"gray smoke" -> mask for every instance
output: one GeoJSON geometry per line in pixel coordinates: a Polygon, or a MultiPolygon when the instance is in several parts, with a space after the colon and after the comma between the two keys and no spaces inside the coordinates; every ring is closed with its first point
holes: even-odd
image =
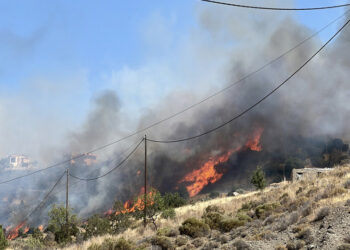
{"type": "MultiPolygon", "coordinates": [[[[263,150],[270,151],[288,149],[289,138],[295,137],[326,136],[338,136],[346,139],[350,137],[347,127],[350,117],[348,101],[350,93],[348,88],[350,52],[347,48],[349,42],[350,30],[348,28],[306,67],[280,90],[245,116],[217,131],[199,139],[181,143],[166,145],[149,143],[149,184],[163,191],[174,190],[185,174],[198,167],[210,157],[245,144],[256,128],[264,128],[262,139],[263,150]]],[[[146,111],[139,121],[138,127],[142,128],[183,108],[230,83],[243,77],[297,44],[313,33],[296,21],[292,15],[236,9],[213,6],[205,6],[197,9],[198,25],[182,50],[177,56],[178,68],[182,74],[188,76],[186,84],[194,83],[194,88],[189,91],[185,89],[175,91],[164,97],[153,111],[146,111]]],[[[285,57],[253,76],[215,98],[173,119],[146,131],[148,137],[154,139],[177,139],[195,135],[217,126],[228,120],[253,104],[290,75],[322,45],[323,41],[316,37],[285,57]]],[[[70,204],[80,216],[84,217],[93,213],[106,211],[113,203],[114,199],[127,200],[138,194],[142,185],[143,176],[136,173],[143,167],[143,148],[139,150],[126,165],[104,178],[94,182],[77,182],[73,179],[70,196],[70,204]]],[[[131,132],[125,125],[125,119],[117,95],[112,91],[107,91],[96,98],[95,103],[84,124],[75,132],[70,133],[67,143],[60,152],[66,157],[88,151],[131,132]]],[[[105,151],[96,152],[97,161],[89,167],[78,161],[70,167],[73,174],[84,177],[98,176],[113,168],[127,154],[123,152],[131,145],[135,144],[144,134],[140,134],[105,151]]],[[[64,168],[50,175],[46,174],[44,179],[35,179],[40,191],[47,190],[64,168]]],[[[54,195],[46,205],[46,212],[52,203],[62,203],[64,199],[64,192],[54,195]]],[[[237,167],[236,177],[245,177],[248,170],[237,167]]],[[[12,200],[26,200],[21,193],[17,192],[12,200]]],[[[230,158],[230,164],[237,164],[239,156],[235,155],[230,158]]],[[[64,190],[64,183],[58,188],[64,190]]],[[[11,209],[18,205],[12,205],[11,209]]]]}

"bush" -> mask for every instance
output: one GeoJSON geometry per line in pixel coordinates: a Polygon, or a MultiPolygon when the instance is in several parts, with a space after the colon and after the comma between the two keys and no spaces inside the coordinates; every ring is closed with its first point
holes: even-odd
{"type": "Polygon", "coordinates": [[[89,218],[85,227],[86,232],[85,235],[87,237],[96,236],[109,233],[111,232],[111,228],[109,220],[105,218],[101,218],[99,215],[95,215],[89,218]]]}
{"type": "Polygon", "coordinates": [[[295,242],[292,241],[288,242],[286,246],[288,250],[298,250],[304,247],[305,246],[305,242],[299,240],[295,242]]]}
{"type": "Polygon", "coordinates": [[[53,206],[49,212],[48,230],[54,233],[55,235],[55,240],[59,243],[70,242],[71,240],[71,236],[75,236],[78,232],[78,227],[77,229],[78,221],[76,215],[72,214],[72,209],[68,208],[68,225],[66,222],[66,210],[64,206],[63,205],[59,206],[53,205],[53,206]]]}
{"type": "Polygon", "coordinates": [[[262,190],[266,187],[266,184],[265,175],[261,167],[259,165],[256,170],[253,173],[251,180],[251,182],[257,189],[262,190]]]}
{"type": "Polygon", "coordinates": [[[177,229],[169,228],[165,227],[167,228],[162,228],[157,231],[157,236],[164,236],[171,237],[175,237],[179,235],[179,233],[177,229]]]}
{"type": "Polygon", "coordinates": [[[264,219],[269,216],[271,215],[272,211],[279,207],[281,205],[277,203],[266,203],[264,204],[258,205],[255,210],[255,212],[256,216],[260,219],[264,219]]]}
{"type": "Polygon", "coordinates": [[[224,209],[219,207],[215,205],[210,205],[206,207],[205,212],[206,213],[214,212],[222,214],[224,214],[225,210],[224,212],[224,209]]]}
{"type": "Polygon", "coordinates": [[[234,242],[233,245],[237,250],[247,250],[251,249],[250,247],[245,241],[241,240],[238,240],[234,242]]]}
{"type": "Polygon", "coordinates": [[[165,193],[163,197],[164,203],[165,208],[177,208],[186,205],[187,203],[186,199],[182,198],[179,193],[165,193]]]}
{"type": "Polygon", "coordinates": [[[131,250],[135,249],[132,243],[133,242],[128,241],[123,238],[120,238],[116,241],[112,239],[108,238],[109,239],[105,239],[101,245],[96,244],[92,244],[88,249],[89,250],[131,250]]]}
{"type": "Polygon", "coordinates": [[[190,219],[185,220],[179,228],[180,233],[194,238],[199,237],[203,237],[209,234],[209,226],[203,222],[197,219],[193,218],[188,218],[190,219]]]}
{"type": "Polygon", "coordinates": [[[310,240],[312,236],[312,234],[310,228],[306,228],[308,227],[301,229],[301,231],[297,233],[295,237],[298,239],[303,240],[306,242],[310,241],[310,240]]]}
{"type": "Polygon", "coordinates": [[[233,229],[244,225],[245,223],[245,221],[240,220],[237,218],[229,218],[231,219],[226,219],[222,221],[221,220],[220,226],[220,230],[224,232],[229,232],[233,229]]]}
{"type": "Polygon", "coordinates": [[[316,215],[314,219],[315,222],[318,221],[322,220],[327,216],[329,215],[330,211],[329,207],[324,207],[320,209],[316,215]]]}
{"type": "Polygon", "coordinates": [[[216,229],[216,230],[220,229],[220,225],[224,218],[223,215],[217,212],[210,212],[208,213],[204,213],[202,217],[205,223],[212,229],[216,229]]]}
{"type": "Polygon", "coordinates": [[[171,249],[175,249],[174,245],[172,243],[169,238],[168,238],[164,236],[156,236],[151,239],[151,244],[154,245],[160,246],[162,249],[171,250],[171,249]]]}
{"type": "Polygon", "coordinates": [[[174,209],[175,208],[171,208],[164,210],[161,214],[161,218],[168,219],[174,219],[176,217],[176,213],[174,209]]]}
{"type": "Polygon", "coordinates": [[[185,236],[180,235],[180,236],[177,237],[175,241],[176,245],[178,246],[182,246],[187,244],[188,240],[185,236]]]}
{"type": "Polygon", "coordinates": [[[5,249],[8,245],[7,239],[6,239],[4,231],[2,227],[2,225],[0,225],[0,249],[5,249]]]}

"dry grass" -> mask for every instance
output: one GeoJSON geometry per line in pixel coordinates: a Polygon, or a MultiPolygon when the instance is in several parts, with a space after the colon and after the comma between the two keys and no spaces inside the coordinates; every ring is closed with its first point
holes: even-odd
{"type": "MultiPolygon", "coordinates": [[[[288,204],[287,206],[294,203],[296,208],[300,208],[300,206],[312,206],[311,214],[305,215],[309,218],[314,218],[319,208],[326,206],[331,207],[336,204],[343,203],[350,198],[350,190],[344,189],[344,180],[350,179],[350,165],[338,167],[328,173],[324,173],[317,178],[301,181],[295,183],[285,182],[280,183],[277,187],[268,187],[262,192],[252,192],[234,197],[216,198],[216,199],[200,202],[193,205],[189,205],[182,207],[176,209],[176,217],[174,220],[168,219],[158,219],[159,228],[169,227],[170,228],[176,228],[180,226],[183,221],[191,217],[200,219],[206,207],[210,205],[215,205],[224,209],[226,214],[236,214],[243,204],[252,201],[276,202],[280,199],[285,199],[288,204]]],[[[87,249],[92,243],[101,244],[107,238],[117,239],[123,237],[128,240],[129,239],[135,242],[144,238],[156,234],[152,226],[148,226],[144,229],[141,224],[137,229],[130,229],[119,235],[108,235],[92,238],[80,245],[72,245],[63,249],[87,249]]]]}

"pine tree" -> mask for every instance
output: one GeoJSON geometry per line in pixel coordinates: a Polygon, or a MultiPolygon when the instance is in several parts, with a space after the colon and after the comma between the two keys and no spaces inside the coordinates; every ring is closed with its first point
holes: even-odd
{"type": "Polygon", "coordinates": [[[251,179],[251,182],[257,189],[262,190],[266,187],[266,184],[265,175],[261,167],[262,166],[258,166],[256,170],[255,170],[251,179]]]}

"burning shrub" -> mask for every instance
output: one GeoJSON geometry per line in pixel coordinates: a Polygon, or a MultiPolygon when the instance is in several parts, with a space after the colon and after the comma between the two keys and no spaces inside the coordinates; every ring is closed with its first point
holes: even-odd
{"type": "Polygon", "coordinates": [[[71,236],[75,236],[78,232],[78,227],[77,229],[78,221],[77,216],[73,214],[72,213],[72,209],[68,208],[68,223],[67,225],[66,218],[66,210],[64,206],[59,206],[53,205],[53,206],[49,212],[49,218],[48,227],[47,229],[55,234],[55,239],[58,243],[69,242],[71,241],[71,236]]]}
{"type": "Polygon", "coordinates": [[[109,220],[105,218],[101,218],[99,215],[95,215],[89,218],[85,227],[86,232],[85,234],[85,238],[92,237],[90,236],[95,236],[109,233],[111,232],[111,228],[109,220]]]}
{"type": "Polygon", "coordinates": [[[262,190],[266,187],[266,184],[265,175],[263,171],[261,166],[258,166],[256,170],[253,173],[251,180],[251,182],[257,189],[262,190]]]}
{"type": "Polygon", "coordinates": [[[140,199],[140,198],[137,199],[141,201],[141,205],[136,207],[135,210],[136,211],[131,214],[137,219],[142,219],[144,216],[144,211],[145,204],[147,205],[146,214],[147,219],[151,221],[155,227],[156,231],[158,228],[156,222],[156,220],[159,214],[165,209],[164,200],[158,190],[152,189],[146,196],[146,204],[144,197],[140,199]]]}
{"type": "Polygon", "coordinates": [[[8,245],[7,239],[6,239],[4,231],[2,227],[2,225],[0,225],[0,249],[5,249],[8,245]]]}
{"type": "Polygon", "coordinates": [[[116,212],[110,216],[110,218],[112,222],[111,231],[113,231],[115,233],[120,233],[124,231],[130,227],[133,224],[130,217],[131,217],[129,213],[122,212],[125,210],[123,203],[119,201],[116,201],[114,205],[114,208],[116,212]]]}
{"type": "Polygon", "coordinates": [[[195,218],[190,218],[186,220],[185,220],[179,228],[180,233],[194,238],[199,237],[204,237],[209,234],[209,229],[210,229],[208,225],[202,221],[199,220],[195,218]]]}

